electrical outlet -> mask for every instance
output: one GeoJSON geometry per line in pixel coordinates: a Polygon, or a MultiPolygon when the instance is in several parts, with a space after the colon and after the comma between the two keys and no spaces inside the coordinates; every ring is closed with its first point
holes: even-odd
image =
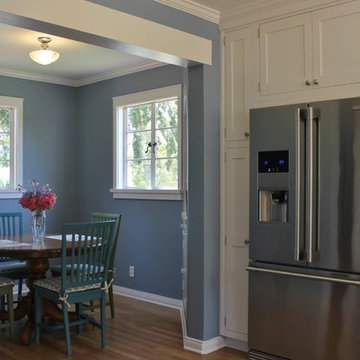
{"type": "Polygon", "coordinates": [[[132,277],[132,279],[135,275],[135,267],[133,266],[129,266],[129,277],[132,277]]]}

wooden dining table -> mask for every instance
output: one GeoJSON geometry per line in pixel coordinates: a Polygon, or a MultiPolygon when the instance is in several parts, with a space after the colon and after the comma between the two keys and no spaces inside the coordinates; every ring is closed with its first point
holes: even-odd
{"type": "MultiPolygon", "coordinates": [[[[33,242],[32,235],[25,234],[12,236],[0,237],[0,256],[4,256],[22,260],[26,260],[28,269],[28,276],[26,284],[29,289],[28,294],[21,299],[14,311],[14,317],[16,321],[27,316],[28,318],[22,330],[21,340],[24,345],[29,345],[34,325],[34,281],[41,279],[46,278],[46,273],[49,269],[49,259],[56,258],[61,256],[61,245],[62,247],[61,235],[57,240],[48,236],[40,243],[33,242]]],[[[63,317],[62,313],[56,304],[47,300],[43,300],[42,305],[42,316],[46,316],[57,321],[62,321],[63,317]]],[[[0,320],[4,320],[8,319],[8,312],[0,312],[0,320]]],[[[74,312],[70,316],[71,321],[78,316],[74,312]]],[[[70,241],[68,247],[70,253],[71,247],[70,241]]]]}

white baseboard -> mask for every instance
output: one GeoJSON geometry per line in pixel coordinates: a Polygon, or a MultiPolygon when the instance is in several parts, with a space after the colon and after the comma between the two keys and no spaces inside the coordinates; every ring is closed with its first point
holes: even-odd
{"type": "Polygon", "coordinates": [[[175,299],[166,297],[159,295],[154,294],[136,290],[115,285],[114,284],[113,289],[115,294],[116,294],[133,298],[149,302],[168,307],[174,308],[179,310],[183,308],[183,304],[182,300],[175,299]]]}
{"type": "Polygon", "coordinates": [[[211,353],[225,347],[224,338],[220,336],[207,340],[204,341],[188,337],[187,336],[184,340],[184,348],[191,351],[204,355],[211,353]]]}
{"type": "Polygon", "coordinates": [[[115,294],[133,298],[144,301],[149,302],[168,307],[178,309],[180,312],[183,336],[183,348],[199,354],[205,355],[218,350],[226,346],[234,348],[245,352],[248,350],[246,341],[244,342],[220,336],[207,340],[199,340],[187,336],[186,322],[183,305],[183,301],[154,294],[136,290],[114,285],[113,288],[115,294]]]}
{"type": "Polygon", "coordinates": [[[186,336],[184,339],[184,348],[191,351],[204,355],[208,354],[215,351],[219,350],[224,347],[228,347],[236,349],[244,352],[248,352],[248,346],[246,342],[220,336],[204,341],[199,340],[191,338],[186,336]]]}
{"type": "Polygon", "coordinates": [[[207,340],[200,340],[192,338],[187,335],[186,321],[185,316],[183,309],[181,309],[180,312],[182,326],[183,336],[183,345],[184,349],[200,354],[205,355],[218,350],[225,346],[224,337],[220,336],[207,340]]]}

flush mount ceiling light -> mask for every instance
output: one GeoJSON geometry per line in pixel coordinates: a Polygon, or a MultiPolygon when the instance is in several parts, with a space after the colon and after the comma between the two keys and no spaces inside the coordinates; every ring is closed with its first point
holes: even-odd
{"type": "Polygon", "coordinates": [[[49,37],[38,37],[38,41],[40,41],[41,45],[41,50],[36,50],[29,53],[30,58],[34,61],[42,65],[47,65],[57,61],[60,55],[58,52],[54,51],[48,49],[48,44],[51,40],[51,38],[49,37]]]}

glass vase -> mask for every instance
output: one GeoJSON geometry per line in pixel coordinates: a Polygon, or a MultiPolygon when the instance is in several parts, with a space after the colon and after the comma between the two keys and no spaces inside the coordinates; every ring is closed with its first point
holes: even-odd
{"type": "Polygon", "coordinates": [[[45,211],[33,211],[32,213],[31,226],[33,238],[33,242],[43,242],[45,236],[46,224],[46,216],[45,211]]]}

